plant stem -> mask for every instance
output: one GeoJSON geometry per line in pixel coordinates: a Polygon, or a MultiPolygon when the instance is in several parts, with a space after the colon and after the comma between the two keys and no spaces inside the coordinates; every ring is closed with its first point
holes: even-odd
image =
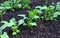
{"type": "Polygon", "coordinates": [[[2,17],[2,13],[1,16],[1,21],[3,21],[2,17]]]}
{"type": "Polygon", "coordinates": [[[0,21],[3,21],[2,14],[0,16],[0,21]]]}

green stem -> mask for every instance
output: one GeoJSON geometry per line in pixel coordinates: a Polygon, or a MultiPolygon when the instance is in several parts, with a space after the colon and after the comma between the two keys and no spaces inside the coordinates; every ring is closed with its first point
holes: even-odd
{"type": "Polygon", "coordinates": [[[1,15],[1,21],[3,21],[2,14],[1,15]]]}
{"type": "Polygon", "coordinates": [[[31,27],[30,23],[31,23],[33,19],[31,18],[29,18],[27,22],[28,24],[29,29],[31,27]]]}
{"type": "Polygon", "coordinates": [[[3,21],[2,14],[0,16],[0,21],[3,21]]]}
{"type": "Polygon", "coordinates": [[[3,21],[2,14],[1,15],[1,21],[3,21]]]}

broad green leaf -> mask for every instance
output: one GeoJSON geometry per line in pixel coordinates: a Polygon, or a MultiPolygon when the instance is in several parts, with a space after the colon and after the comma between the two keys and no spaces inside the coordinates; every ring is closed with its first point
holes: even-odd
{"type": "Polygon", "coordinates": [[[22,1],[25,5],[26,4],[30,3],[30,0],[24,0],[22,1]]]}
{"type": "Polygon", "coordinates": [[[34,8],[40,9],[41,7],[42,6],[37,6],[34,8]]]}
{"type": "Polygon", "coordinates": [[[22,14],[18,14],[18,16],[26,17],[25,16],[27,15],[22,14]]]}
{"type": "Polygon", "coordinates": [[[16,25],[17,22],[16,22],[15,18],[12,18],[10,21],[10,25],[13,26],[11,25],[16,25]]]}
{"type": "Polygon", "coordinates": [[[2,36],[1,34],[1,38],[9,38],[9,37],[5,31],[2,36]]]}
{"type": "Polygon", "coordinates": [[[24,23],[24,19],[20,19],[18,22],[18,26],[24,23]]]}
{"type": "Polygon", "coordinates": [[[16,35],[18,33],[14,32],[13,31],[12,35],[16,35]]]}
{"type": "Polygon", "coordinates": [[[37,19],[40,17],[36,15],[32,18],[37,19]]]}
{"type": "Polygon", "coordinates": [[[3,21],[1,22],[4,23],[1,27],[3,29],[5,29],[7,27],[11,27],[12,25],[16,25],[16,22],[14,18],[13,18],[9,21],[11,22],[3,21]]]}
{"type": "Polygon", "coordinates": [[[0,13],[4,12],[2,11],[4,10],[0,10],[0,13]]]}
{"type": "Polygon", "coordinates": [[[27,19],[26,15],[22,14],[19,14],[17,15],[23,17],[23,19],[27,19]]]}
{"type": "Polygon", "coordinates": [[[52,5],[48,6],[52,9],[54,9],[56,7],[52,5]]]}
{"type": "Polygon", "coordinates": [[[60,2],[57,2],[56,6],[56,10],[60,10],[60,2]]]}
{"type": "Polygon", "coordinates": [[[13,8],[11,7],[4,7],[7,9],[13,8]]]}
{"type": "Polygon", "coordinates": [[[6,21],[2,21],[2,23],[4,23],[0,28],[0,29],[4,30],[7,26],[8,28],[9,23],[6,21]]]}
{"type": "Polygon", "coordinates": [[[54,17],[56,18],[59,14],[60,16],[60,12],[55,12],[53,16],[54,17]]]}
{"type": "Polygon", "coordinates": [[[36,22],[32,22],[31,24],[30,22],[30,25],[35,26],[37,26],[36,22]]]}
{"type": "Polygon", "coordinates": [[[23,6],[20,4],[16,5],[20,8],[23,6]]]}
{"type": "Polygon", "coordinates": [[[21,30],[16,30],[17,33],[21,32],[19,31],[21,30]]]}
{"type": "Polygon", "coordinates": [[[39,9],[41,10],[46,10],[47,8],[47,6],[44,6],[39,9]]]}
{"type": "Polygon", "coordinates": [[[42,10],[47,9],[47,6],[42,6],[44,7],[40,6],[36,6],[35,8],[40,9],[38,10],[42,10]]]}
{"type": "Polygon", "coordinates": [[[38,13],[40,14],[44,13],[43,12],[39,10],[38,13]]]}
{"type": "Polygon", "coordinates": [[[0,6],[0,10],[4,9],[5,7],[0,6]]]}
{"type": "Polygon", "coordinates": [[[17,0],[18,3],[22,2],[20,1],[22,0],[17,0]]]}
{"type": "Polygon", "coordinates": [[[31,18],[35,16],[38,12],[38,9],[35,9],[29,12],[29,17],[31,18]]]}

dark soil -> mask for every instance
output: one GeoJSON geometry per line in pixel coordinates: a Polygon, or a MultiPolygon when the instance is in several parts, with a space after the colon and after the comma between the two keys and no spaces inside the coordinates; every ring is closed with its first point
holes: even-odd
{"type": "MultiPolygon", "coordinates": [[[[2,31],[7,31],[9,35],[10,38],[60,38],[60,17],[59,15],[56,21],[50,21],[38,20],[40,21],[37,20],[38,25],[39,26],[35,27],[30,28],[32,29],[24,28],[20,26],[19,29],[21,29],[21,32],[15,36],[12,36],[11,32],[12,33],[10,29],[8,28],[7,28],[4,30],[2,31]]],[[[26,14],[27,17],[28,15],[27,9],[15,9],[14,13],[13,11],[9,11],[8,9],[7,13],[3,15],[3,20],[9,21],[11,18],[16,18],[14,19],[18,20],[22,18],[17,16],[19,14],[26,14]]],[[[45,0],[40,1],[42,0],[31,0],[32,3],[30,5],[32,10],[35,6],[45,4],[45,0]]],[[[51,1],[55,2],[55,3],[59,1],[60,0],[49,0],[48,3],[48,5],[51,4],[51,1]]],[[[7,1],[5,0],[1,0],[0,2],[7,1]]],[[[0,23],[0,25],[1,25],[1,24],[0,23]]]]}

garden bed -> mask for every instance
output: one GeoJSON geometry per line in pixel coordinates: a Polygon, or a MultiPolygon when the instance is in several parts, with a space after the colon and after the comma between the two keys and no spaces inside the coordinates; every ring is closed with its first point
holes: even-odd
{"type": "MultiPolygon", "coordinates": [[[[58,20],[54,21],[50,21],[42,20],[38,20],[36,21],[38,25],[36,26],[38,27],[31,27],[31,29],[29,29],[26,27],[22,27],[22,25],[18,28],[22,31],[15,36],[12,36],[12,32],[10,28],[7,28],[3,30],[3,32],[7,31],[10,38],[60,38],[60,17],[59,15],[56,19],[58,20]]],[[[24,9],[20,8],[22,9],[15,9],[15,11],[8,10],[6,14],[3,14],[3,17],[2,17],[4,21],[8,21],[12,18],[15,18],[17,21],[22,18],[16,15],[21,14],[26,14],[24,15],[28,16],[28,11],[27,13],[28,9],[24,9]]],[[[42,5],[45,4],[45,1],[35,0],[31,0],[31,5],[30,3],[31,9],[30,10],[34,9],[34,7],[38,5],[42,5]]],[[[52,2],[56,2],[55,3],[59,1],[60,0],[55,0],[52,2]]],[[[49,0],[48,5],[52,3],[51,2],[52,0],[51,1],[49,0]]],[[[6,0],[1,0],[2,2],[6,0]]],[[[0,25],[2,25],[1,23],[0,25]]]]}

